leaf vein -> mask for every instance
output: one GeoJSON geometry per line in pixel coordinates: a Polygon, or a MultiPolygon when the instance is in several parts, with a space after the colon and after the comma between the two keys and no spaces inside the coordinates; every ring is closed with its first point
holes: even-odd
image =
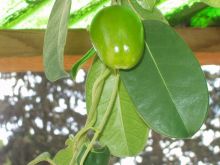
{"type": "Polygon", "coordinates": [[[186,126],[182,117],[179,112],[177,107],[174,101],[172,94],[168,88],[165,80],[161,72],[160,71],[160,70],[154,57],[153,56],[149,46],[145,40],[145,44],[148,51],[150,55],[151,59],[152,59],[155,66],[162,81],[162,82],[164,85],[167,91],[169,96],[172,101],[173,104],[177,111],[177,115],[178,114],[180,118],[187,133],[189,133],[189,132],[186,126]]]}

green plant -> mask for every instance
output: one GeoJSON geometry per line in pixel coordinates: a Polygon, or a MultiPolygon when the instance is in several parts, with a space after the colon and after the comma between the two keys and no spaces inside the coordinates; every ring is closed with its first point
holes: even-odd
{"type": "MultiPolygon", "coordinates": [[[[105,21],[97,23],[95,19],[91,28],[91,37],[96,50],[92,48],[77,62],[73,66],[71,72],[72,79],[76,76],[77,71],[83,63],[84,63],[97,52],[101,58],[96,56],[87,76],[86,85],[86,100],[88,117],[84,128],[79,131],[75,136],[70,135],[66,142],[66,148],[58,152],[53,159],[47,152],[40,155],[28,165],[34,165],[41,161],[47,161],[53,165],[81,165],[85,164],[102,165],[107,165],[109,160],[110,155],[121,157],[136,155],[144,148],[148,136],[149,128],[165,136],[176,138],[189,138],[200,128],[204,121],[208,110],[208,93],[205,78],[198,62],[190,49],[174,30],[168,24],[159,11],[155,7],[156,0],[145,0],[141,4],[134,0],[121,0],[112,2],[133,10],[138,15],[142,22],[144,30],[144,52],[141,54],[142,58],[138,57],[138,63],[135,67],[128,70],[122,70],[115,66],[115,62],[106,61],[103,56],[107,57],[112,55],[109,50],[109,45],[112,50],[113,40],[100,51],[101,41],[97,37],[100,27],[107,29],[105,25],[105,21]],[[92,138],[88,138],[88,131],[93,134],[92,138]],[[115,70],[110,69],[109,66],[115,70]]],[[[45,38],[44,53],[44,63],[46,75],[51,82],[69,75],[63,68],[63,54],[66,36],[69,13],[71,4],[71,0],[57,0],[52,11],[45,38]]],[[[111,34],[113,39],[121,39],[120,34],[110,30],[105,32],[111,34]]],[[[142,40],[135,47],[136,53],[140,53],[142,49],[142,40]]],[[[141,39],[142,34],[138,30],[128,29],[128,32],[134,32],[141,39]]],[[[118,26],[124,26],[119,21],[118,26]]]]}

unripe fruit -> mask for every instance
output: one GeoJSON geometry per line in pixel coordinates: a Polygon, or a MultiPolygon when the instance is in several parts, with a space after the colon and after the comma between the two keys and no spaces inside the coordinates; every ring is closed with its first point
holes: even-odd
{"type": "Polygon", "coordinates": [[[116,5],[114,6],[107,7],[98,12],[92,21],[90,27],[90,35],[92,43],[97,52],[99,57],[105,64],[111,68],[116,69],[129,69],[135,66],[140,60],[143,53],[144,47],[144,31],[142,23],[138,16],[130,9],[126,7],[116,5]]]}

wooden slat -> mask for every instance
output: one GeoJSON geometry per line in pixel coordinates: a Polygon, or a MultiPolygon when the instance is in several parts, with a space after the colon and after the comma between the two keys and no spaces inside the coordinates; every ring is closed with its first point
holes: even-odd
{"type": "Polygon", "coordinates": [[[220,26],[219,28],[215,27],[212,28],[179,28],[175,30],[182,36],[183,40],[184,39],[194,52],[206,52],[213,53],[211,52],[217,53],[215,52],[220,52],[220,26]]]}
{"type": "MultiPolygon", "coordinates": [[[[42,52],[43,44],[44,30],[2,30],[0,33],[0,72],[21,72],[29,70],[34,71],[43,71],[42,60],[42,52]]],[[[181,28],[176,30],[184,39],[195,53],[199,61],[202,65],[207,64],[220,64],[220,28],[192,29],[194,28],[181,28]]],[[[88,33],[84,30],[80,29],[75,30],[69,30],[68,35],[67,42],[65,50],[65,67],[68,71],[74,62],[82,56],[91,46],[88,33]]],[[[91,61],[85,65],[85,69],[90,65],[91,61]]]]}
{"type": "MultiPolygon", "coordinates": [[[[23,72],[28,70],[31,71],[35,72],[39,72],[43,71],[43,61],[41,56],[24,56],[20,57],[4,57],[0,58],[0,72],[23,72]]],[[[81,57],[81,55],[75,55],[73,56],[65,56],[64,63],[65,68],[68,70],[71,68],[73,63],[81,57]]],[[[85,69],[89,68],[89,67],[92,62],[90,59],[84,66],[85,69]]]]}
{"type": "MultiPolygon", "coordinates": [[[[42,54],[43,48],[44,34],[44,30],[0,30],[0,58],[3,57],[7,57],[34,56],[41,56],[42,54]]],[[[65,52],[65,54],[76,55],[84,53],[91,47],[91,44],[89,40],[88,34],[85,30],[79,29],[75,30],[69,30],[68,34],[66,47],[65,52]]]]}

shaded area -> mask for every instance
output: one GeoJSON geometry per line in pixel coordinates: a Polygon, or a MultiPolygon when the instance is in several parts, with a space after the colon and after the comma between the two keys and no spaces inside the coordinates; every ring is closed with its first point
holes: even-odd
{"type": "Polygon", "coordinates": [[[0,165],[8,159],[15,165],[24,165],[42,152],[47,151],[54,155],[59,149],[63,148],[65,141],[69,134],[74,134],[84,125],[85,117],[79,114],[85,112],[84,95],[84,83],[82,82],[76,83],[71,80],[63,80],[52,83],[48,82],[43,74],[33,74],[29,72],[25,74],[2,74],[1,78],[7,81],[5,82],[12,85],[10,91],[1,91],[0,110],[0,124],[2,128],[11,134],[7,145],[2,148],[0,152],[0,165]]]}
{"type": "MultiPolygon", "coordinates": [[[[0,137],[4,142],[0,151],[0,164],[7,162],[13,165],[24,165],[42,152],[47,151],[54,155],[60,149],[64,147],[64,143],[69,134],[75,134],[84,125],[86,109],[85,108],[85,94],[84,85],[85,73],[81,70],[77,77],[76,82],[69,79],[61,80],[55,83],[51,83],[46,80],[44,74],[40,73],[15,73],[1,74],[0,85],[0,123],[1,127],[0,132],[0,137]]],[[[206,164],[210,163],[215,164],[220,164],[220,77],[220,67],[215,66],[213,72],[205,71],[208,83],[210,94],[210,110],[206,122],[192,139],[184,140],[177,140],[164,137],[152,132],[146,146],[145,151],[138,156],[121,159],[115,158],[111,158],[111,164],[121,165],[172,164],[206,164]]]]}

